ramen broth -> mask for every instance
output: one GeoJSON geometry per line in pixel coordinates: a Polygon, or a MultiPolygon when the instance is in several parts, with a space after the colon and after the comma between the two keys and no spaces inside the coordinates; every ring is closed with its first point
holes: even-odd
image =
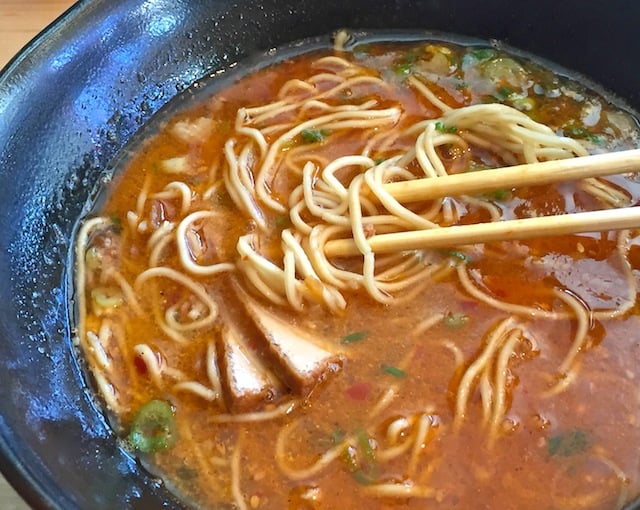
{"type": "MultiPolygon", "coordinates": [[[[443,115],[439,101],[454,109],[476,104],[503,103],[594,153],[638,147],[638,131],[633,117],[581,85],[524,58],[497,49],[434,41],[397,44],[371,44],[312,52],[257,70],[183,111],[173,114],[145,139],[117,172],[104,200],[91,216],[100,220],[84,232],[78,276],[80,346],[97,389],[124,444],[186,502],[202,508],[328,509],[341,508],[460,508],[621,509],[640,494],[640,393],[640,326],[636,296],[639,263],[636,232],[607,232],[468,246],[397,255],[419,257],[415,281],[396,292],[384,290],[381,303],[361,286],[337,287],[345,306],[326,304],[310,291],[291,306],[284,292],[271,298],[239,264],[238,239],[259,234],[260,252],[277,267],[283,267],[282,232],[293,226],[287,204],[300,184],[303,166],[310,161],[319,169],[335,158],[366,154],[377,165],[413,148],[416,138],[409,126],[443,115]],[[224,378],[234,374],[224,329],[234,323],[249,337],[260,334],[242,304],[248,299],[263,312],[309,336],[328,355],[316,382],[288,383],[261,348],[244,345],[249,361],[259,363],[264,354],[274,389],[246,398],[224,378]],[[269,115],[250,110],[269,148],[290,122],[310,123],[275,149],[274,171],[265,188],[284,211],[265,206],[259,196],[248,203],[263,215],[248,216],[228,188],[233,157],[254,169],[264,156],[256,141],[242,156],[242,129],[237,110],[279,102],[282,110],[269,115]],[[396,109],[392,121],[366,127],[316,127],[308,119],[322,117],[326,104],[339,113],[368,102],[377,110],[396,109]],[[328,89],[333,92],[298,110],[286,110],[293,101],[328,89]],[[180,221],[196,211],[211,211],[198,217],[180,229],[180,221]],[[228,264],[210,275],[192,268],[228,264]],[[182,256],[175,235],[187,238],[182,256]],[[366,77],[340,89],[333,87],[358,77],[366,77]],[[384,138],[392,129],[404,135],[384,138]]],[[[440,225],[540,216],[637,204],[640,188],[633,175],[598,179],[595,188],[575,183],[496,190],[476,197],[450,197],[433,218],[440,225]]],[[[453,142],[439,145],[436,152],[450,174],[510,165],[503,155],[469,140],[467,150],[453,142]]],[[[333,261],[343,271],[361,271],[361,256],[333,261]]],[[[434,136],[456,135],[459,126],[439,123],[434,136]]],[[[363,169],[353,164],[337,176],[346,183],[363,169]]],[[[406,167],[415,174],[419,165],[413,160],[406,167]]],[[[240,178],[259,180],[249,172],[240,178]]]]}

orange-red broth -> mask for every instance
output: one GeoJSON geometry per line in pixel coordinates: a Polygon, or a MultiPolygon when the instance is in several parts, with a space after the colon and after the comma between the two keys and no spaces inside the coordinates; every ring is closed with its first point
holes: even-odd
{"type": "MultiPolygon", "coordinates": [[[[218,326],[196,333],[186,346],[168,340],[149,316],[137,317],[124,307],[116,315],[123,332],[125,350],[110,353],[121,366],[113,381],[126,410],[117,418],[124,435],[138,408],[155,397],[172,402],[179,438],[173,448],[144,458],[185,500],[210,508],[232,508],[229,466],[216,466],[207,459],[227,456],[240,447],[240,494],[247,508],[513,508],[521,509],[614,508],[639,493],[640,397],[637,386],[640,362],[640,330],[636,306],[623,319],[591,321],[586,348],[579,353],[579,377],[556,397],[543,397],[557,378],[557,369],[572,344],[576,321],[528,320],[528,328],[535,333],[536,345],[520,345],[509,362],[507,412],[499,436],[492,445],[482,424],[479,396],[474,393],[462,428],[453,430],[455,396],[462,372],[446,342],[453,342],[464,356],[464,368],[478,355],[488,331],[506,314],[473,299],[462,290],[453,271],[430,284],[415,298],[394,306],[381,306],[365,295],[349,294],[346,314],[337,316],[310,304],[303,314],[271,307],[295,324],[320,330],[337,344],[349,333],[367,332],[361,340],[342,347],[348,355],[342,370],[317,388],[305,403],[287,416],[258,423],[218,424],[213,418],[227,410],[186,393],[156,388],[131,348],[142,342],[155,346],[171,364],[197,380],[206,381],[204,361],[208,339],[218,334],[218,326]],[[292,467],[307,467],[346,434],[359,433],[375,448],[390,420],[430,410],[433,424],[413,469],[412,481],[434,490],[427,498],[381,497],[366,495],[371,481],[402,481],[406,476],[408,454],[372,468],[365,479],[355,475],[344,454],[316,476],[295,482],[285,477],[274,460],[276,439],[283,429],[289,430],[286,464],[292,467]],[[464,314],[465,322],[454,329],[441,320],[425,333],[411,334],[420,322],[437,313],[464,314]],[[393,384],[398,396],[374,421],[367,418],[382,395],[393,384]],[[403,373],[384,369],[405,363],[403,373]]],[[[115,219],[111,235],[119,238],[118,269],[130,283],[147,266],[146,239],[129,233],[126,219],[147,179],[152,193],[176,178],[159,172],[157,162],[186,152],[201,163],[201,169],[186,181],[198,195],[210,186],[208,169],[232,132],[237,108],[269,102],[287,79],[312,75],[313,54],[289,60],[246,77],[192,109],[167,120],[168,127],[180,119],[204,116],[215,119],[217,128],[206,144],[182,145],[163,130],[147,139],[116,179],[99,214],[115,219]]],[[[614,233],[589,236],[568,236],[525,242],[478,246],[467,252],[467,265],[478,275],[476,283],[498,299],[545,308],[561,307],[549,292],[553,286],[565,288],[590,305],[609,307],[628,294],[615,253],[614,233]],[[610,281],[605,290],[591,289],[591,282],[610,281]]],[[[578,119],[586,104],[598,104],[604,113],[613,108],[607,102],[527,61],[515,59],[527,72],[528,84],[515,91],[534,101],[530,115],[537,120],[592,141],[595,150],[633,146],[635,137],[602,114],[599,122],[585,129],[578,119]]],[[[424,45],[360,47],[343,55],[396,83],[393,96],[378,98],[383,103],[403,105],[403,125],[440,114],[402,82],[429,54],[424,45]]],[[[474,50],[449,45],[455,70],[430,88],[451,106],[505,99],[507,82],[491,81],[478,70],[482,55],[469,56],[474,50]]],[[[570,194],[579,210],[599,207],[595,200],[571,185],[508,190],[495,200],[507,216],[556,213],[570,194]]],[[[210,263],[217,257],[233,258],[236,238],[248,230],[248,220],[237,213],[224,190],[213,201],[222,218],[214,227],[218,253],[201,263],[210,263]]],[[[315,151],[354,152],[364,143],[357,136],[347,136],[343,147],[334,139],[330,148],[319,143],[315,151]]],[[[200,279],[223,307],[228,289],[215,278],[200,279]]],[[[617,176],[613,181],[637,202],[638,184],[617,176]]],[[[158,222],[176,213],[157,201],[149,205],[158,222]]],[[[467,223],[488,219],[473,210],[461,220],[467,223]]],[[[98,328],[98,319],[88,310],[87,329],[98,328]]],[[[286,177],[279,177],[278,189],[288,193],[286,177]]],[[[639,264],[633,245],[629,256],[635,270],[639,264]]],[[[165,264],[179,268],[174,252],[165,264]]],[[[165,301],[179,289],[166,289],[165,301]]]]}

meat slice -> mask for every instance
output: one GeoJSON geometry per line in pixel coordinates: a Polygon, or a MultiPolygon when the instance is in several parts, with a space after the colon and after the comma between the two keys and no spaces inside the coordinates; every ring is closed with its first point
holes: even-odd
{"type": "Polygon", "coordinates": [[[223,383],[226,403],[231,412],[245,412],[255,410],[262,407],[267,403],[272,402],[282,393],[282,385],[266,365],[248,346],[247,341],[239,330],[228,324],[223,329],[221,339],[218,348],[218,361],[223,383]]]}
{"type": "Polygon", "coordinates": [[[268,359],[274,371],[283,382],[296,394],[305,395],[332,373],[337,371],[341,368],[342,360],[340,356],[331,350],[321,338],[302,328],[296,326],[276,315],[264,307],[237,285],[235,285],[238,297],[252,321],[261,334],[259,339],[265,343],[260,349],[268,359]]]}
{"type": "Polygon", "coordinates": [[[314,388],[332,374],[340,370],[344,361],[336,346],[321,336],[291,322],[297,319],[269,308],[250,295],[232,275],[226,275],[232,292],[225,293],[220,310],[221,321],[223,325],[216,341],[216,361],[226,406],[233,413],[260,411],[270,404],[276,405],[284,399],[306,398],[314,388]]]}

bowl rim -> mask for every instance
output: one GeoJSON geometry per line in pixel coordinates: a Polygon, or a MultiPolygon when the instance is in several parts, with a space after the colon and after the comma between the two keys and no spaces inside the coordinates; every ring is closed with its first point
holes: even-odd
{"type": "MultiPolygon", "coordinates": [[[[26,504],[35,509],[59,509],[66,503],[58,498],[62,495],[54,489],[55,483],[50,478],[38,478],[12,446],[15,442],[13,438],[13,431],[9,429],[0,415],[0,472],[8,483],[26,504]],[[57,494],[54,500],[53,494],[57,494]]],[[[34,54],[49,38],[65,29],[65,27],[91,4],[100,3],[104,0],[77,0],[49,23],[19,49],[0,69],[0,87],[20,64],[34,54]]]]}

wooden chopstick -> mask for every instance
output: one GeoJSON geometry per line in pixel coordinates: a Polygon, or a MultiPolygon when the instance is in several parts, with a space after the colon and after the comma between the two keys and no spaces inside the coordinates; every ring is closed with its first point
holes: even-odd
{"type": "MultiPolygon", "coordinates": [[[[367,240],[374,253],[388,253],[408,250],[445,248],[470,244],[503,241],[519,240],[565,234],[619,230],[630,228],[640,228],[640,207],[628,207],[616,209],[604,210],[531,218],[437,228],[433,229],[375,235],[367,240]]],[[[359,256],[360,252],[352,238],[327,241],[323,251],[327,257],[359,256]]]]}
{"type": "Polygon", "coordinates": [[[528,164],[432,178],[423,178],[407,181],[388,183],[382,187],[401,203],[407,203],[444,197],[479,193],[501,189],[510,189],[530,185],[540,185],[622,173],[640,170],[640,149],[635,149],[610,153],[528,164]]]}

